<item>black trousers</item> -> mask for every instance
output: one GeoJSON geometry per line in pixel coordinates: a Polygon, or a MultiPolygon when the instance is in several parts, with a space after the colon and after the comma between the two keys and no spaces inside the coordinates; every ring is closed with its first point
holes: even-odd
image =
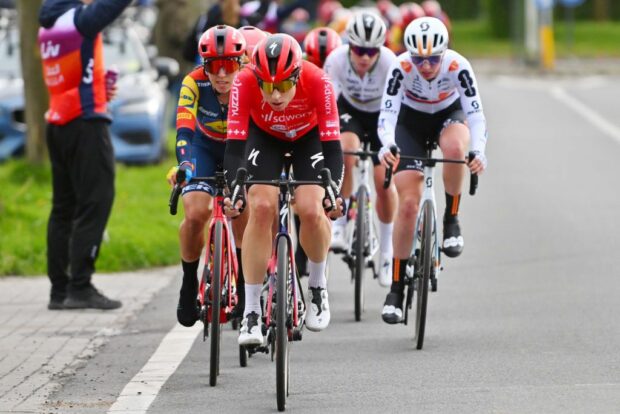
{"type": "Polygon", "coordinates": [[[60,299],[64,298],[68,290],[77,291],[89,287],[103,235],[110,213],[114,197],[114,157],[107,120],[86,120],[79,118],[63,126],[47,124],[46,136],[52,168],[53,204],[48,224],[47,245],[47,255],[48,273],[52,286],[51,297],[60,299]]]}

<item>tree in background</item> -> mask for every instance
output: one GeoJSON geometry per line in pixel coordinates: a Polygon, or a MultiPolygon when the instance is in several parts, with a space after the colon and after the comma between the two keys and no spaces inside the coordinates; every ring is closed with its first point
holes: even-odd
{"type": "Polygon", "coordinates": [[[610,0],[593,0],[593,16],[595,20],[599,21],[608,20],[610,16],[610,0]]]}
{"type": "Polygon", "coordinates": [[[37,40],[39,26],[38,15],[42,0],[19,0],[17,4],[18,15],[20,30],[20,50],[25,96],[25,119],[27,128],[26,145],[26,156],[29,162],[39,164],[43,163],[46,159],[45,126],[44,115],[48,105],[48,98],[43,78],[40,51],[37,40]]]}

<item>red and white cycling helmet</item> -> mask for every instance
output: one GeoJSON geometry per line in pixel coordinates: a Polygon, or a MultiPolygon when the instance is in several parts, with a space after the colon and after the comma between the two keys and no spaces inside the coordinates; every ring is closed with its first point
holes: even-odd
{"type": "Polygon", "coordinates": [[[200,55],[203,59],[232,58],[241,57],[245,52],[246,46],[246,42],[244,38],[238,30],[230,26],[224,25],[217,25],[205,31],[200,38],[198,49],[200,55]]]}
{"type": "Polygon", "coordinates": [[[302,52],[299,44],[292,36],[285,34],[279,33],[270,36],[260,42],[256,47],[255,51],[252,56],[252,62],[256,76],[261,80],[265,82],[280,82],[293,77],[299,73],[302,63],[302,52]]]}
{"type": "Polygon", "coordinates": [[[408,2],[406,3],[402,3],[399,8],[401,18],[400,27],[404,28],[408,26],[412,21],[418,18],[426,16],[423,8],[419,4],[412,2],[408,2]]]}
{"type": "Polygon", "coordinates": [[[342,40],[336,31],[327,27],[319,27],[310,31],[306,36],[304,40],[304,48],[307,60],[322,68],[327,57],[333,50],[342,45],[342,40]]]}
{"type": "Polygon", "coordinates": [[[412,56],[425,56],[440,55],[447,50],[449,42],[449,36],[447,28],[441,20],[433,17],[422,17],[411,22],[407,27],[404,34],[404,42],[407,49],[412,56]]]}
{"type": "Polygon", "coordinates": [[[257,44],[262,40],[266,38],[269,34],[256,27],[252,26],[243,26],[238,29],[244,38],[246,42],[246,54],[250,59],[257,44]]]}

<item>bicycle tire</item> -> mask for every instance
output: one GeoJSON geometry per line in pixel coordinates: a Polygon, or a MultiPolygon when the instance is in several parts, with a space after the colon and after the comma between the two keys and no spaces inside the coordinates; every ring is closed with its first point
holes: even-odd
{"type": "Polygon", "coordinates": [[[288,315],[288,290],[290,274],[290,269],[288,241],[285,237],[280,237],[277,245],[276,304],[276,337],[275,341],[276,357],[276,373],[277,405],[278,411],[285,411],[286,399],[288,393],[288,329],[287,325],[288,315]]]}
{"type": "Polygon", "coordinates": [[[213,267],[211,289],[212,296],[211,303],[210,362],[210,375],[209,380],[210,386],[215,386],[217,382],[217,377],[219,373],[220,333],[221,284],[223,268],[223,224],[219,221],[215,223],[215,234],[213,260],[213,267]]]}
{"type": "Polygon", "coordinates": [[[360,187],[356,195],[357,201],[357,214],[355,222],[355,239],[353,245],[355,258],[353,267],[354,277],[354,306],[355,320],[360,322],[364,307],[365,296],[364,287],[365,255],[364,247],[366,246],[367,224],[366,217],[368,213],[368,194],[364,188],[360,187]]]}
{"type": "Polygon", "coordinates": [[[420,251],[420,271],[414,283],[417,283],[416,298],[416,317],[414,341],[418,350],[423,348],[427,312],[429,283],[432,267],[432,248],[433,210],[431,202],[427,201],[423,204],[422,211],[422,215],[423,224],[420,251]]]}

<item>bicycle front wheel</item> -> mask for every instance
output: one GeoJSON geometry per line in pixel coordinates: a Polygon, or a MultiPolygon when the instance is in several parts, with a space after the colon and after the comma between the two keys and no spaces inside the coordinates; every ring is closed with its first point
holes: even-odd
{"type": "Polygon", "coordinates": [[[289,369],[288,364],[289,360],[288,335],[289,297],[289,287],[292,282],[289,255],[288,240],[284,237],[280,237],[277,246],[277,255],[276,314],[276,375],[277,397],[277,405],[278,411],[284,411],[288,392],[288,379],[289,369]]]}
{"type": "Polygon", "coordinates": [[[215,225],[215,231],[213,259],[213,270],[211,284],[211,300],[210,309],[211,313],[210,352],[210,386],[215,386],[219,372],[220,331],[221,288],[221,284],[223,273],[223,265],[222,261],[223,255],[223,227],[222,223],[218,221],[215,225]]]}
{"type": "Polygon", "coordinates": [[[430,201],[426,201],[423,205],[421,213],[422,215],[422,225],[421,242],[419,258],[417,262],[416,276],[413,282],[415,287],[416,307],[415,335],[414,338],[418,350],[423,348],[426,321],[429,283],[432,266],[432,252],[433,248],[432,241],[433,217],[433,208],[430,201]]]}
{"type": "Polygon", "coordinates": [[[364,188],[360,187],[357,194],[357,214],[355,224],[355,239],[353,244],[355,258],[353,271],[354,273],[354,309],[356,321],[361,321],[361,316],[364,309],[364,302],[365,298],[364,285],[365,255],[365,248],[367,241],[367,237],[368,231],[367,227],[369,224],[367,220],[368,210],[368,194],[364,188]]]}

